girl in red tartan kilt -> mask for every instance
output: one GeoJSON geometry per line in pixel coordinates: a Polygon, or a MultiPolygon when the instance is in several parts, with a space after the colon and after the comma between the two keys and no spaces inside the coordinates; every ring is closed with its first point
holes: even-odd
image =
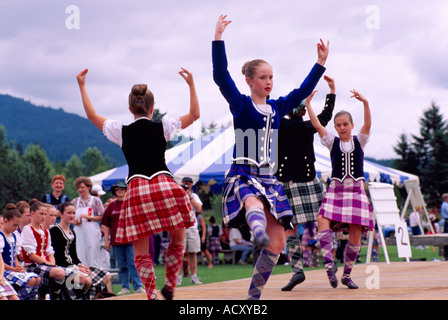
{"type": "Polygon", "coordinates": [[[89,120],[104,133],[107,138],[121,147],[129,166],[128,183],[127,191],[122,205],[116,237],[118,243],[133,243],[135,264],[146,290],[148,299],[157,299],[157,294],[153,262],[149,254],[149,236],[164,231],[168,231],[171,241],[166,251],[166,280],[161,292],[165,299],[172,300],[176,282],[176,276],[182,264],[185,230],[194,224],[194,215],[191,209],[190,200],[186,193],[174,180],[165,162],[165,155],[166,143],[170,140],[173,133],[190,125],[200,117],[199,104],[192,74],[183,67],[179,73],[185,80],[189,87],[190,95],[190,109],[189,113],[178,118],[164,116],[161,122],[152,121],[154,106],[154,96],[145,84],[134,85],[129,96],[129,109],[135,120],[129,125],[124,125],[118,121],[107,119],[97,114],[86,91],[86,83],[87,68],[78,74],[77,78],[85,111],[89,120]]]}

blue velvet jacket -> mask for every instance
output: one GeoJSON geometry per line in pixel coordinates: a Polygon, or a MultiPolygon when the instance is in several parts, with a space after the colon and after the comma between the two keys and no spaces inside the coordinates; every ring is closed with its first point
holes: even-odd
{"type": "Polygon", "coordinates": [[[295,89],[285,96],[277,99],[269,99],[265,102],[271,106],[272,113],[262,112],[253,102],[250,97],[240,93],[236,86],[227,69],[228,65],[225,49],[224,41],[212,41],[213,78],[227,102],[229,103],[230,110],[233,116],[233,122],[235,133],[235,144],[233,152],[234,163],[245,163],[249,162],[255,164],[260,167],[267,164],[274,167],[275,165],[277,150],[275,149],[280,119],[301,103],[301,101],[310,95],[326,69],[322,66],[316,63],[313,67],[308,75],[299,88],[295,89]]]}

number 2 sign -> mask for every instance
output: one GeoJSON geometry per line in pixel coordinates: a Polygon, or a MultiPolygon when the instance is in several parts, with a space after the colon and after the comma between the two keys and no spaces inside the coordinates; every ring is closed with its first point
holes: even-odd
{"type": "Polygon", "coordinates": [[[395,225],[395,233],[396,241],[397,245],[398,255],[401,258],[408,258],[412,256],[411,249],[408,232],[407,225],[405,221],[401,221],[395,225]]]}

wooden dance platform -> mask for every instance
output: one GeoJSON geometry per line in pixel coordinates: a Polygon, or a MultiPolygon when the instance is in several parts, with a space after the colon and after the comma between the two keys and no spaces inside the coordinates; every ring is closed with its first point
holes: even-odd
{"type": "MultiPolygon", "coordinates": [[[[291,274],[283,274],[271,276],[262,294],[262,300],[442,300],[448,299],[448,261],[413,261],[407,262],[356,264],[352,273],[352,278],[360,289],[352,290],[341,284],[335,289],[331,288],[324,269],[306,271],[306,281],[299,285],[290,292],[284,292],[280,290],[289,280],[291,274]]],[[[250,283],[250,278],[177,288],[175,292],[175,300],[244,300],[250,283]]],[[[107,300],[146,300],[146,294],[130,294],[128,295],[110,298],[107,300]]],[[[342,268],[340,265],[337,275],[339,280],[342,273],[342,268]]],[[[159,300],[164,298],[159,292],[159,300]]]]}

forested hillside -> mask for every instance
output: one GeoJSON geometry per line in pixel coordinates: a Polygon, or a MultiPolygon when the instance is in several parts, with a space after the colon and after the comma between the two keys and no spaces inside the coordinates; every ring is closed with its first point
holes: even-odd
{"type": "Polygon", "coordinates": [[[46,152],[49,159],[55,162],[59,161],[66,162],[74,154],[80,155],[90,147],[95,147],[102,152],[103,156],[108,156],[113,164],[118,165],[124,164],[125,160],[120,148],[116,145],[108,141],[86,118],[73,114],[67,113],[61,109],[56,109],[48,107],[38,106],[22,99],[13,97],[9,95],[0,95],[0,125],[6,127],[7,137],[8,141],[14,141],[16,148],[24,150],[29,145],[38,142],[46,152]]]}

